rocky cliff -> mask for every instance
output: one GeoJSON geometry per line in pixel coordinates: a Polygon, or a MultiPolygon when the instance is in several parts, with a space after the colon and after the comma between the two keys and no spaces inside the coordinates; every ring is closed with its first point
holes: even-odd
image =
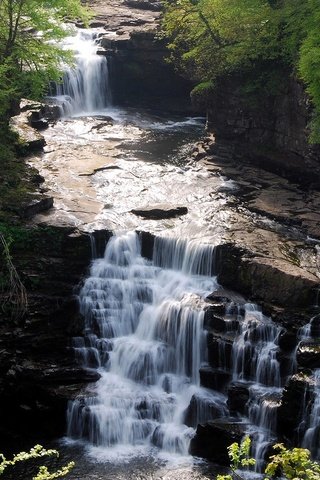
{"type": "Polygon", "coordinates": [[[303,85],[287,72],[283,72],[281,83],[274,91],[267,92],[263,90],[260,94],[258,89],[254,95],[247,92],[248,79],[243,76],[232,76],[221,79],[217,83],[213,92],[208,96],[206,105],[207,109],[208,129],[213,132],[218,141],[227,141],[236,146],[235,158],[242,158],[249,159],[252,163],[283,175],[305,185],[320,186],[320,147],[316,145],[312,146],[308,143],[309,125],[312,118],[312,108],[303,85]]]}

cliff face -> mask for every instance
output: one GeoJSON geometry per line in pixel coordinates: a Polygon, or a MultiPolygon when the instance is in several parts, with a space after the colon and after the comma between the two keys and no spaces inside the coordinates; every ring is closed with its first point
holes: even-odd
{"type": "MultiPolygon", "coordinates": [[[[79,309],[77,298],[78,285],[87,272],[91,256],[90,237],[71,228],[44,227],[36,228],[20,227],[13,227],[14,242],[10,249],[14,264],[27,291],[28,301],[28,309],[23,319],[17,320],[11,317],[9,309],[1,309],[0,316],[0,430],[5,448],[21,434],[27,437],[41,438],[65,434],[65,414],[68,400],[80,392],[84,385],[97,379],[97,374],[82,368],[76,361],[71,346],[71,337],[81,334],[84,325],[79,309]]],[[[101,230],[96,236],[102,251],[108,235],[101,230]]],[[[1,257],[0,262],[2,280],[6,278],[6,265],[1,257]]],[[[5,289],[0,295],[5,295],[5,289]]]]}
{"type": "Polygon", "coordinates": [[[218,141],[227,140],[237,146],[237,155],[246,157],[256,164],[304,183],[314,183],[319,184],[320,166],[320,146],[310,146],[308,139],[309,130],[308,125],[311,119],[312,111],[309,100],[301,83],[285,74],[283,78],[283,83],[277,93],[252,97],[245,93],[245,79],[238,76],[228,77],[220,80],[208,101],[207,108],[209,130],[214,133],[218,141]]]}

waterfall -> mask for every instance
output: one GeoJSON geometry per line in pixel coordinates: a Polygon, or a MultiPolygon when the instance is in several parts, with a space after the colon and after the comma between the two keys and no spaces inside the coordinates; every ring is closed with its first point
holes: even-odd
{"type": "Polygon", "coordinates": [[[75,35],[66,38],[63,44],[63,48],[74,52],[75,62],[74,66],[66,66],[64,70],[64,74],[62,83],[55,86],[56,94],[54,98],[61,106],[63,115],[67,116],[78,115],[86,115],[102,112],[111,102],[111,94],[109,84],[109,76],[107,59],[102,55],[97,55],[97,33],[93,30],[78,29],[75,35]]]}
{"type": "Polygon", "coordinates": [[[97,383],[93,396],[79,398],[70,403],[68,411],[68,435],[75,439],[83,439],[96,446],[113,447],[123,451],[130,447],[140,446],[149,447],[154,446],[171,453],[187,454],[190,440],[199,421],[227,414],[226,399],[223,395],[200,387],[199,369],[206,356],[205,351],[206,336],[203,327],[205,297],[217,287],[215,278],[203,275],[203,255],[212,264],[213,249],[186,245],[181,249],[178,241],[161,240],[155,243],[153,263],[141,257],[141,247],[137,233],[113,236],[106,247],[104,258],[96,259],[92,264],[90,276],[85,282],[80,294],[81,313],[85,316],[86,326],[84,337],[74,339],[74,348],[79,362],[88,368],[99,368],[102,377],[97,383]],[[175,267],[170,269],[168,263],[160,260],[173,252],[176,248],[181,252],[175,267]]]}
{"type": "MultiPolygon", "coordinates": [[[[312,377],[309,379],[313,381],[313,389],[311,407],[304,402],[300,427],[304,433],[302,440],[302,447],[310,450],[312,457],[318,460],[320,457],[320,379],[320,368],[315,368],[312,373],[312,377]]],[[[319,335],[320,331],[319,326],[319,314],[317,314],[311,318],[310,322],[299,330],[299,338],[300,342],[296,349],[296,353],[302,344],[315,348],[319,348],[319,335]]]]}
{"type": "Polygon", "coordinates": [[[320,418],[320,369],[316,369],[314,372],[314,396],[312,408],[309,416],[307,428],[305,432],[304,437],[302,443],[302,447],[310,450],[313,457],[319,459],[320,457],[320,418]]]}

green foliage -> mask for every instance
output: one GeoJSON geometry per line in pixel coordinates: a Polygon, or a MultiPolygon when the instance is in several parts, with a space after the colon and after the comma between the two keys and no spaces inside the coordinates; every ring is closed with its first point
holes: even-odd
{"type": "Polygon", "coordinates": [[[196,80],[205,81],[212,80],[216,77],[249,65],[261,58],[275,58],[279,53],[279,45],[277,39],[278,14],[267,1],[259,0],[200,0],[195,2],[191,0],[180,0],[179,2],[166,2],[166,10],[163,23],[163,27],[170,41],[169,46],[173,59],[182,58],[180,64],[187,71],[192,69],[192,74],[196,80]],[[272,16],[273,22],[269,21],[272,16]]]}
{"type": "Polygon", "coordinates": [[[289,480],[320,480],[320,465],[317,463],[310,460],[310,451],[306,449],[300,448],[286,449],[282,443],[274,445],[273,449],[279,452],[271,457],[270,460],[266,467],[265,472],[268,479],[281,476],[289,480]]]}
{"type": "Polygon", "coordinates": [[[5,123],[8,112],[12,106],[13,102],[26,95],[32,98],[37,98],[42,95],[50,80],[58,80],[60,76],[62,62],[70,61],[70,54],[59,47],[58,42],[68,34],[68,29],[61,23],[72,18],[81,18],[84,22],[89,16],[81,5],[80,0],[1,0],[0,5],[0,125],[5,123]]]}
{"type": "MultiPolygon", "coordinates": [[[[3,454],[0,454],[0,476],[7,467],[13,466],[20,462],[47,457],[59,457],[59,454],[57,450],[51,449],[47,450],[40,445],[36,445],[28,452],[21,452],[13,456],[12,460],[7,460],[3,454]]],[[[37,474],[31,480],[52,480],[58,478],[64,477],[69,473],[74,466],[74,462],[69,462],[67,465],[56,471],[51,474],[46,466],[40,466],[37,474]]]]}
{"type": "MultiPolygon", "coordinates": [[[[244,468],[250,467],[255,465],[255,459],[251,458],[250,455],[251,440],[249,436],[246,436],[239,445],[236,441],[228,447],[228,455],[230,459],[230,467],[233,472],[239,469],[244,468]]],[[[216,480],[232,480],[232,475],[218,475],[216,480]]]]}
{"type": "Polygon", "coordinates": [[[202,103],[203,103],[205,107],[215,89],[215,85],[214,82],[210,81],[205,81],[207,82],[202,82],[195,86],[191,92],[191,96],[192,100],[196,102],[198,105],[202,103]]]}
{"type": "MultiPolygon", "coordinates": [[[[304,81],[314,106],[314,117],[312,122],[310,140],[315,143],[320,141],[320,0],[179,0],[175,1],[167,0],[165,4],[165,12],[162,26],[171,54],[171,61],[197,82],[214,82],[219,77],[241,72],[250,77],[250,72],[259,70],[259,65],[272,65],[275,75],[269,73],[269,80],[259,82],[261,85],[260,90],[264,95],[272,92],[277,82],[277,70],[281,73],[286,69],[290,69],[304,81]]],[[[256,88],[257,84],[251,88],[248,84],[248,91],[256,88]]]]}
{"type": "MultiPolygon", "coordinates": [[[[312,461],[310,451],[302,448],[298,448],[288,449],[281,443],[272,446],[277,453],[271,456],[264,472],[266,476],[265,480],[269,480],[275,478],[283,478],[289,480],[320,480],[320,464],[312,461]]],[[[233,473],[237,470],[255,465],[255,460],[250,457],[251,440],[247,435],[240,444],[236,443],[231,444],[228,448],[228,453],[230,460],[230,467],[232,471],[232,475],[218,475],[216,480],[233,480],[233,473]]]]}

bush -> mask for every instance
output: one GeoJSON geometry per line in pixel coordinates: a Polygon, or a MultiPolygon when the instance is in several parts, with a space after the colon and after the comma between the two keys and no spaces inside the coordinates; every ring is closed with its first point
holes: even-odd
{"type": "MultiPolygon", "coordinates": [[[[57,450],[51,449],[47,450],[40,445],[36,445],[28,452],[21,452],[13,456],[12,460],[7,460],[4,455],[0,453],[0,475],[2,475],[6,468],[12,466],[16,465],[17,463],[27,461],[33,459],[37,459],[45,457],[53,457],[51,456],[59,457],[59,454],[57,450]]],[[[70,462],[60,469],[53,472],[51,474],[46,466],[40,466],[38,472],[31,480],[51,480],[63,477],[67,475],[71,470],[74,466],[74,462],[70,462]]]]}

